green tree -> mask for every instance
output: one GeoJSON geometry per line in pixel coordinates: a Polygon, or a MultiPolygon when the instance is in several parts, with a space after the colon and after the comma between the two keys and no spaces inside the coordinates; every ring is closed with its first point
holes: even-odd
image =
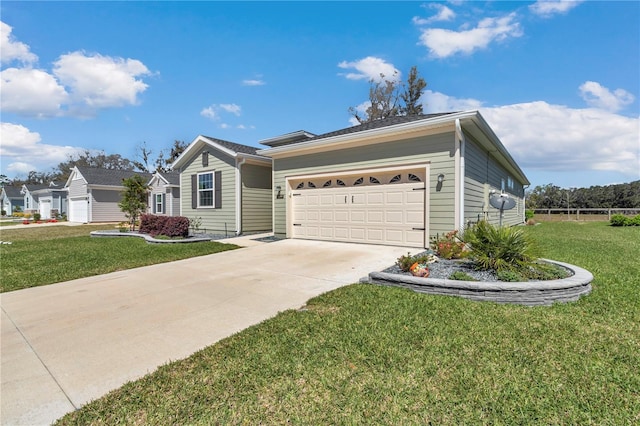
{"type": "Polygon", "coordinates": [[[423,114],[423,106],[420,100],[427,85],[426,81],[421,77],[420,77],[416,66],[413,66],[411,69],[407,78],[407,82],[404,87],[404,91],[400,94],[400,98],[404,104],[400,109],[401,115],[419,115],[423,114]]]}
{"type": "Polygon", "coordinates": [[[147,146],[146,141],[136,147],[136,160],[133,161],[134,166],[141,171],[153,173],[154,171],[165,172],[169,171],[172,164],[188,146],[184,141],[174,140],[173,146],[168,150],[160,150],[157,156],[153,159],[153,151],[147,146]]]}
{"type": "Polygon", "coordinates": [[[135,167],[132,161],[123,157],[119,154],[113,154],[107,155],[103,152],[96,153],[86,150],[83,153],[68,157],[68,160],[58,165],[57,169],[59,173],[58,178],[63,184],[67,180],[71,173],[71,169],[76,166],[87,167],[93,167],[114,170],[134,170],[135,167]]]}
{"type": "Polygon", "coordinates": [[[369,105],[364,115],[355,107],[350,107],[349,112],[360,124],[364,123],[395,116],[408,115],[416,115],[423,114],[423,106],[420,102],[421,97],[427,85],[426,81],[420,76],[416,66],[413,66],[410,71],[406,83],[399,81],[396,72],[389,80],[384,74],[380,74],[380,79],[370,79],[369,98],[369,105]]]}
{"type": "Polygon", "coordinates": [[[122,199],[118,204],[121,210],[129,220],[131,231],[135,230],[135,225],[138,218],[147,210],[148,187],[145,180],[140,175],[135,175],[130,178],[123,179],[123,185],[125,189],[122,193],[122,199]]]}

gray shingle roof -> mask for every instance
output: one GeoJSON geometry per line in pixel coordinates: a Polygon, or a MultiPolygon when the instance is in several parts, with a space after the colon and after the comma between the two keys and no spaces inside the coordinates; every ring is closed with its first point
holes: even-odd
{"type": "Polygon", "coordinates": [[[227,141],[207,136],[203,136],[222,146],[235,152],[244,154],[257,155],[257,151],[259,148],[249,146],[227,141]]]}
{"type": "Polygon", "coordinates": [[[4,186],[3,188],[5,193],[8,198],[23,198],[23,194],[20,194],[21,189],[20,187],[12,186],[4,186]]]}
{"type": "Polygon", "coordinates": [[[139,175],[148,182],[153,177],[151,173],[123,170],[115,170],[99,168],[85,167],[77,167],[77,168],[89,185],[99,185],[122,186],[122,180],[127,179],[135,175],[139,175]]]}
{"type": "Polygon", "coordinates": [[[359,125],[338,130],[318,135],[304,141],[310,141],[322,139],[330,137],[354,133],[362,131],[370,130],[421,120],[425,120],[446,115],[452,114],[455,112],[447,112],[443,113],[439,113],[420,115],[396,116],[364,123],[359,125]]]}
{"type": "Polygon", "coordinates": [[[159,172],[159,173],[163,178],[167,180],[170,185],[180,185],[180,177],[179,173],[175,172],[159,172]]]}

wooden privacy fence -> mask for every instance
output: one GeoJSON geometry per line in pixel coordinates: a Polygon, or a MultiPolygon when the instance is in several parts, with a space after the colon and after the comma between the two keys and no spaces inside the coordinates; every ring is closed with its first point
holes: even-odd
{"type": "Polygon", "coordinates": [[[568,221],[572,220],[579,221],[609,221],[614,214],[621,214],[632,217],[636,215],[640,214],[640,208],[629,209],[629,208],[554,208],[550,209],[532,209],[535,215],[534,220],[563,221],[568,221]]]}

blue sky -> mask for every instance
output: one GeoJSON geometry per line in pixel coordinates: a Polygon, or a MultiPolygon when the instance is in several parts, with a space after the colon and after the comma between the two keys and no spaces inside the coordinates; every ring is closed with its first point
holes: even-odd
{"type": "Polygon", "coordinates": [[[157,154],[177,140],[190,142],[199,134],[259,147],[259,140],[302,129],[318,134],[351,126],[349,106],[365,108],[370,79],[397,71],[403,79],[414,64],[428,83],[423,99],[426,112],[479,109],[534,185],[553,183],[562,187],[583,187],[640,180],[640,2],[555,1],[551,2],[208,2],[7,2],[0,3],[1,109],[0,173],[10,177],[25,176],[29,170],[49,171],[70,155],[88,149],[135,158],[137,146],[144,142],[157,154]]]}

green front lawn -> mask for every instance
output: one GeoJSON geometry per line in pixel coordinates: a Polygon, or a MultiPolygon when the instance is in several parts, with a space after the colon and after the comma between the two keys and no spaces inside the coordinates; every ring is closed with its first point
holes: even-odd
{"type": "Polygon", "coordinates": [[[407,290],[362,284],[345,287],[312,299],[304,310],[288,311],[226,339],[187,358],[166,365],[146,377],[126,385],[64,417],[58,424],[466,424],[638,424],[640,420],[640,233],[640,228],[612,228],[603,223],[547,223],[527,229],[542,244],[545,257],[580,265],[594,273],[593,293],[575,303],[545,307],[527,307],[474,302],[456,298],[417,294],[407,290]]]}
{"type": "Polygon", "coordinates": [[[236,248],[238,246],[213,242],[181,244],[148,244],[143,239],[135,237],[126,238],[122,237],[90,237],[89,233],[94,230],[104,230],[106,225],[58,226],[39,227],[35,224],[33,228],[0,230],[0,240],[12,243],[0,245],[1,272],[0,291],[3,292],[49,284],[143,266],[210,254],[236,248]]]}

